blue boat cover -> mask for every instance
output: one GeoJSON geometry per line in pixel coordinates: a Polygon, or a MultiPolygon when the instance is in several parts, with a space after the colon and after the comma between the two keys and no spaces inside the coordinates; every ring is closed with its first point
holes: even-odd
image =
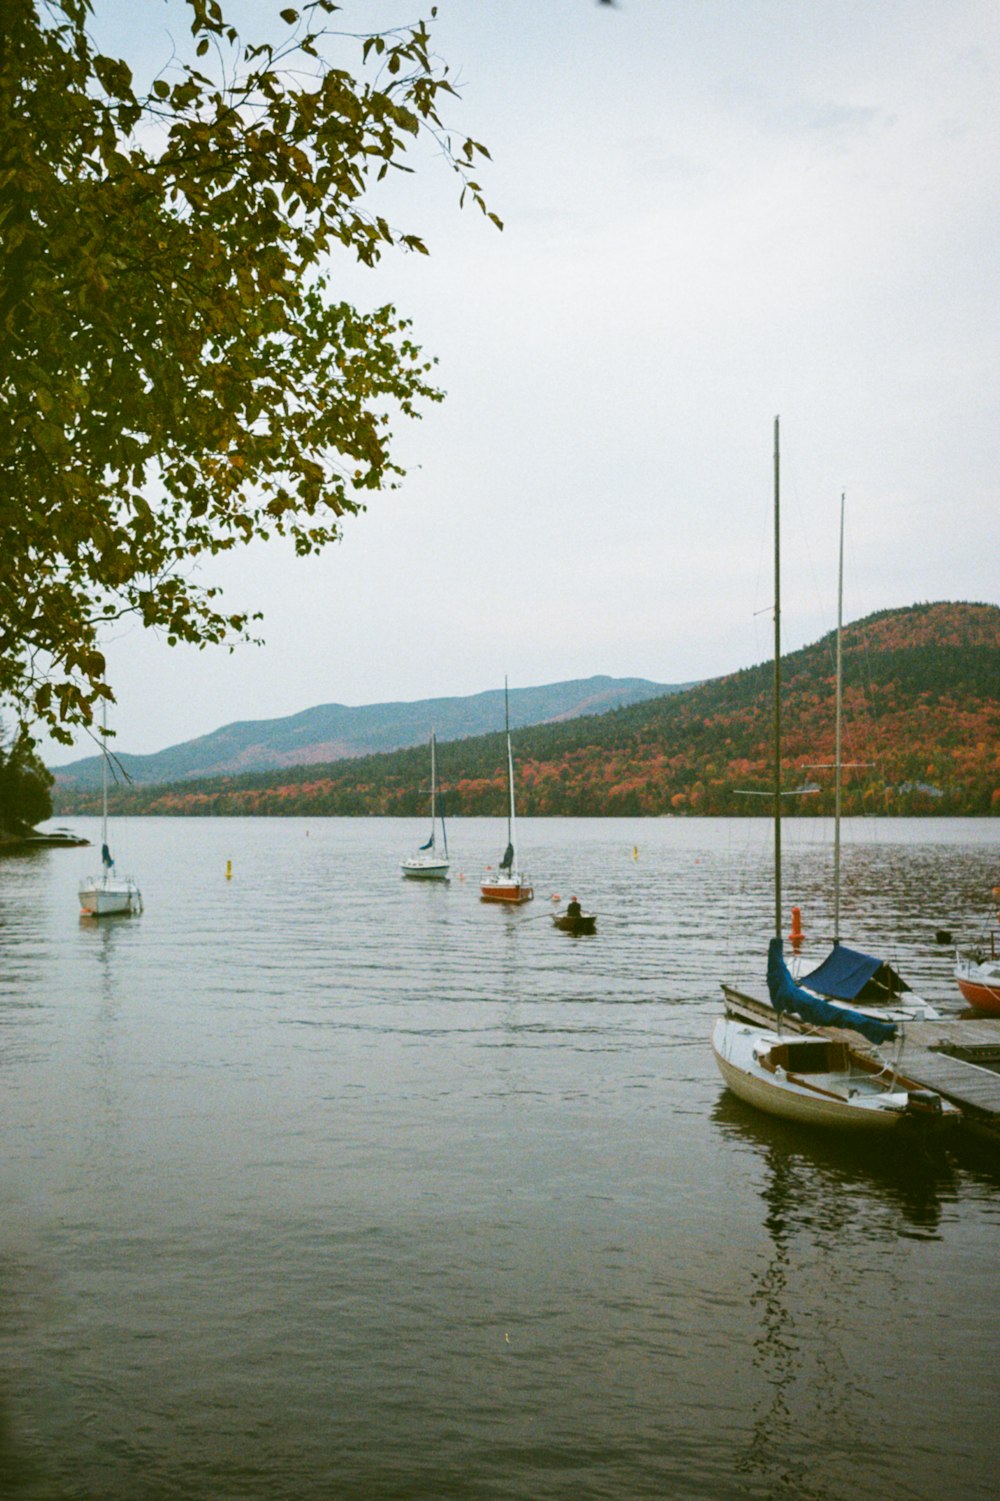
{"type": "Polygon", "coordinates": [[[786,1011],[794,1013],[804,1020],[818,1025],[846,1027],[859,1033],[875,1044],[890,1040],[896,1036],[898,1026],[891,1022],[884,1022],[840,1006],[835,1006],[819,997],[809,994],[793,981],[783,958],[783,940],[773,937],[769,943],[767,967],[768,989],[773,1006],[779,1014],[786,1011]]]}
{"type": "Polygon", "coordinates": [[[888,1001],[911,988],[885,961],[836,944],[827,959],[813,971],[801,977],[801,983],[834,999],[850,1001],[888,1001]]]}

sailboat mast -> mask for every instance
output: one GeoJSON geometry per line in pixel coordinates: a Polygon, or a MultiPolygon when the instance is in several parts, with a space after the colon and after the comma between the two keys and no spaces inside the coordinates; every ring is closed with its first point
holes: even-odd
{"type": "Polygon", "coordinates": [[[782,939],[781,803],[781,645],[780,622],[780,474],[779,419],[776,415],[774,422],[774,689],[774,867],[775,889],[775,938],[782,939]]]}
{"type": "Polygon", "coordinates": [[[515,834],[514,785],[512,755],[509,726],[508,682],[505,676],[505,727],[507,747],[508,773],[508,845],[513,849],[515,834]]]}
{"type": "Polygon", "coordinates": [[[842,626],[843,602],[844,526],[844,495],[842,492],[840,510],[837,631],[836,640],[836,707],[835,730],[835,809],[834,836],[834,945],[840,942],[840,848],[841,814],[842,748],[842,626]]]}
{"type": "Polygon", "coordinates": [[[434,730],[431,734],[431,819],[432,823],[431,834],[431,850],[435,852],[436,814],[436,747],[434,730]]]}
{"type": "Polygon", "coordinates": [[[102,702],[102,739],[101,743],[102,759],[102,864],[107,850],[107,818],[108,814],[107,799],[107,760],[106,737],[106,704],[102,702]]]}
{"type": "MultiPolygon", "coordinates": [[[[446,862],[448,858],[448,848],[444,806],[444,799],[442,794],[440,817],[443,853],[446,862]]],[[[432,744],[432,773],[436,785],[436,767],[432,744]]]]}

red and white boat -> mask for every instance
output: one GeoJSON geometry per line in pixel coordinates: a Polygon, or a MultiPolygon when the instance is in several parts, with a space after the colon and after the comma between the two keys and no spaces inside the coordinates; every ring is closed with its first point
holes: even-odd
{"type": "Polygon", "coordinates": [[[973,956],[964,956],[957,952],[955,975],[961,993],[968,1005],[983,1013],[1000,1015],[1000,959],[994,958],[980,960],[973,956]]]}
{"type": "Polygon", "coordinates": [[[480,885],[481,900],[485,902],[520,904],[533,899],[534,891],[527,875],[520,866],[516,850],[516,829],[514,779],[507,699],[507,685],[505,679],[505,721],[507,752],[508,790],[508,834],[506,850],[496,872],[488,866],[480,885]]]}

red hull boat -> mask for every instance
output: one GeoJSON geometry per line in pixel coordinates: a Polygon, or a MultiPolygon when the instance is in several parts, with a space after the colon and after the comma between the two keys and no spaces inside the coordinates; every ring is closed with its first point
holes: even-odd
{"type": "Polygon", "coordinates": [[[516,828],[513,761],[510,735],[507,684],[505,679],[505,724],[507,759],[508,805],[507,831],[508,840],[505,852],[499,864],[499,873],[495,873],[489,866],[480,886],[481,900],[485,902],[520,904],[533,899],[534,892],[526,873],[519,865],[516,849],[516,828]]]}
{"type": "Polygon", "coordinates": [[[494,882],[484,879],[481,885],[481,900],[514,904],[521,903],[533,899],[534,894],[533,887],[517,881],[505,881],[501,879],[494,882]]]}
{"type": "Polygon", "coordinates": [[[955,975],[961,993],[969,1006],[985,1014],[1000,1015],[1000,960],[993,959],[981,962],[958,956],[955,975]]]}

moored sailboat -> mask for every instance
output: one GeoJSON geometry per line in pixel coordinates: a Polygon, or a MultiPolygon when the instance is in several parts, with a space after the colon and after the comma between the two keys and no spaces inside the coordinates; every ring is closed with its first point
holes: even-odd
{"type": "Polygon", "coordinates": [[[850,1044],[824,1035],[789,1038],[781,1036],[780,1019],[782,1012],[796,1013],[808,1026],[848,1029],[878,1045],[897,1036],[898,1022],[873,1017],[829,1002],[795,984],[783,959],[781,864],[781,658],[780,613],[780,472],[779,421],[774,419],[774,749],[773,821],[774,837],[774,934],[769,944],[767,967],[768,993],[779,1018],[778,1031],[750,1026],[729,1008],[733,992],[724,985],[728,1012],[714,1024],[712,1050],[727,1086],[742,1100],[772,1115],[807,1124],[860,1131],[883,1130],[905,1123],[936,1126],[958,1118],[959,1112],[939,1096],[905,1079],[893,1068],[850,1044]]]}
{"type": "Polygon", "coordinates": [[[438,803],[436,760],[436,738],[432,730],[430,739],[431,761],[431,803],[430,807],[431,827],[429,840],[421,846],[416,854],[403,860],[401,866],[404,877],[428,880],[448,880],[450,868],[443,805],[439,810],[438,803]],[[437,827],[440,819],[441,849],[437,848],[437,827]]]}
{"type": "Polygon", "coordinates": [[[101,874],[87,878],[79,884],[79,901],[82,916],[95,917],[118,914],[139,914],[143,909],[141,893],[135,880],[131,876],[121,877],[116,874],[114,859],[110,851],[108,839],[107,769],[108,755],[106,746],[102,741],[102,777],[101,874]]]}
{"type": "Polygon", "coordinates": [[[527,875],[519,864],[517,848],[514,779],[512,751],[509,723],[509,712],[507,683],[505,678],[505,726],[507,761],[508,807],[507,826],[507,844],[497,872],[488,867],[480,886],[481,901],[520,904],[532,899],[534,891],[527,875]]]}
{"type": "Polygon", "coordinates": [[[845,1041],[824,1036],[785,1036],[725,1017],[717,1021],[713,1037],[715,1057],[726,1084],[737,1097],[768,1114],[804,1125],[830,1127],[849,1132],[878,1132],[902,1128],[935,1129],[956,1123],[961,1113],[939,1095],[883,1065],[879,1059],[853,1049],[845,1041]]]}
{"type": "Polygon", "coordinates": [[[984,958],[956,953],[955,977],[962,996],[970,1007],[985,1014],[1000,1016],[1000,961],[996,957],[984,958]]]}

